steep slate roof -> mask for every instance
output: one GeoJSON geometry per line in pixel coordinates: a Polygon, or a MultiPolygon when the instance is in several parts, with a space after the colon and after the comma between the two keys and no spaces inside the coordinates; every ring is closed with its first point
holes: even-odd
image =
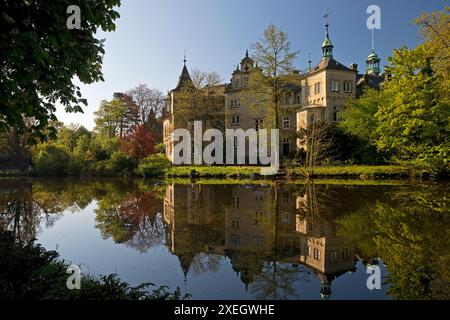
{"type": "Polygon", "coordinates": [[[331,69],[347,71],[355,71],[351,69],[342,64],[331,57],[326,57],[328,58],[323,58],[319,64],[310,71],[310,73],[314,73],[325,69],[331,69]]]}
{"type": "Polygon", "coordinates": [[[181,73],[179,77],[178,83],[175,89],[172,90],[174,91],[179,90],[180,88],[194,85],[191,78],[187,68],[185,64],[184,66],[181,73]]]}
{"type": "Polygon", "coordinates": [[[363,85],[367,85],[372,88],[377,89],[379,89],[381,84],[384,80],[384,78],[382,75],[368,74],[357,74],[357,81],[356,85],[359,86],[363,85]]]}

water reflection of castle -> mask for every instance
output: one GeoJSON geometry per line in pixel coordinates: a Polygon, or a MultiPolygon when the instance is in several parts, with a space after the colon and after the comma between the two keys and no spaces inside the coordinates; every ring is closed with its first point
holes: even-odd
{"type": "Polygon", "coordinates": [[[229,258],[234,270],[238,272],[243,283],[248,287],[263,271],[263,265],[269,260],[294,265],[304,265],[320,279],[322,296],[327,297],[331,292],[331,284],[333,280],[344,273],[355,269],[355,251],[342,237],[336,236],[333,220],[329,218],[329,208],[315,199],[316,193],[306,190],[299,192],[297,188],[284,185],[276,188],[272,185],[171,185],[167,187],[164,202],[164,219],[167,226],[167,246],[178,257],[185,275],[195,263],[194,259],[200,253],[224,255],[229,258]]]}

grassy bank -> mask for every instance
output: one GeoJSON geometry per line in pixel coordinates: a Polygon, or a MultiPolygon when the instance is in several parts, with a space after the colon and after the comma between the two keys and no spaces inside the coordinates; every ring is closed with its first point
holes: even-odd
{"type": "Polygon", "coordinates": [[[435,176],[427,170],[405,165],[378,165],[374,166],[364,165],[320,166],[316,167],[313,172],[308,172],[302,167],[297,167],[293,166],[282,168],[277,176],[260,177],[260,167],[256,166],[172,166],[167,160],[157,159],[139,164],[137,170],[124,172],[120,171],[106,171],[96,175],[89,172],[81,172],[72,175],[37,172],[32,170],[28,172],[10,171],[0,171],[0,177],[30,176],[45,177],[71,176],[88,177],[122,177],[167,178],[171,179],[182,178],[199,178],[237,180],[257,180],[266,179],[270,180],[277,179],[295,180],[322,179],[355,179],[364,180],[433,179],[446,178],[443,176],[435,176]]]}
{"type": "MultiPolygon", "coordinates": [[[[315,168],[313,172],[309,173],[309,176],[317,178],[347,178],[370,179],[396,179],[417,178],[429,176],[428,172],[424,170],[420,170],[409,166],[393,165],[379,165],[375,166],[361,165],[354,165],[350,166],[319,166],[315,168]]],[[[288,175],[290,171],[295,176],[308,176],[307,172],[302,168],[296,168],[292,169],[288,169],[288,175]]]]}
{"type": "MultiPolygon", "coordinates": [[[[408,166],[394,165],[372,166],[352,165],[354,166],[324,166],[316,167],[312,173],[307,171],[302,167],[293,167],[281,169],[278,178],[297,179],[305,179],[309,177],[318,178],[335,178],[368,179],[392,179],[425,178],[430,176],[427,171],[413,168],[408,166]]],[[[166,171],[166,175],[171,178],[178,177],[213,178],[218,178],[247,179],[257,177],[260,172],[259,167],[241,166],[173,166],[166,171]]]]}

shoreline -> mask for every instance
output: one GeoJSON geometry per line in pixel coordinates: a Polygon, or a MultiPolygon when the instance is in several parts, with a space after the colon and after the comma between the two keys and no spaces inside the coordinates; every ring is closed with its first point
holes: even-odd
{"type": "Polygon", "coordinates": [[[362,165],[320,166],[316,167],[313,172],[308,173],[303,167],[288,167],[282,168],[278,174],[274,176],[261,176],[259,166],[192,166],[172,166],[159,175],[148,175],[144,176],[135,174],[120,175],[94,175],[86,174],[64,175],[48,175],[36,174],[32,172],[22,172],[10,170],[0,171],[0,178],[17,177],[48,178],[66,177],[87,178],[158,178],[171,179],[182,178],[199,179],[252,180],[256,181],[261,180],[269,180],[306,181],[314,179],[331,179],[344,180],[348,179],[359,180],[417,180],[444,181],[448,180],[448,175],[438,175],[426,170],[415,168],[410,166],[394,165],[362,165]]]}

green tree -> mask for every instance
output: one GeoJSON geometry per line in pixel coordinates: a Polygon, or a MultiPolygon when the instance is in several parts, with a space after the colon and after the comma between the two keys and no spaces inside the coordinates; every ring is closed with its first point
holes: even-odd
{"type": "Polygon", "coordinates": [[[122,100],[114,99],[110,101],[103,100],[101,101],[99,109],[94,113],[95,117],[95,123],[96,125],[95,130],[100,133],[106,135],[110,138],[112,138],[120,134],[120,132],[123,121],[126,111],[126,105],[122,100]]]}
{"type": "Polygon", "coordinates": [[[414,161],[438,170],[449,170],[450,148],[450,122],[449,91],[442,91],[441,83],[442,79],[434,70],[431,63],[432,57],[423,45],[413,49],[402,48],[394,51],[393,57],[388,58],[390,65],[387,71],[392,74],[392,79],[383,86],[383,92],[386,96],[385,102],[374,115],[378,124],[376,131],[378,137],[377,144],[379,150],[389,152],[401,160],[414,161]]]}
{"type": "Polygon", "coordinates": [[[81,104],[87,105],[87,101],[81,97],[80,88],[73,82],[76,77],[83,83],[91,83],[104,79],[101,70],[104,52],[104,42],[94,37],[97,30],[115,31],[114,21],[120,16],[113,8],[120,5],[120,0],[79,1],[63,0],[46,1],[42,0],[30,1],[23,0],[11,1],[1,0],[2,14],[0,18],[0,69],[0,133],[12,127],[20,131],[33,132],[33,142],[36,138],[44,139],[48,136],[55,137],[56,130],[50,122],[55,120],[56,102],[61,103],[67,112],[82,112],[81,104]],[[66,24],[69,16],[66,12],[69,5],[78,5],[82,16],[80,29],[69,29],[66,24]],[[34,120],[30,126],[26,124],[28,118],[34,120]]]}
{"type": "Polygon", "coordinates": [[[293,64],[298,55],[299,51],[291,52],[291,44],[286,33],[276,27],[275,25],[271,24],[265,30],[262,38],[258,41],[252,44],[254,59],[257,63],[258,67],[251,71],[249,89],[246,93],[257,98],[252,104],[258,107],[263,106],[269,110],[269,115],[272,119],[274,129],[280,127],[279,119],[282,112],[281,107],[283,104],[285,89],[293,83],[298,77],[293,76],[294,69],[293,64]]]}
{"type": "Polygon", "coordinates": [[[383,91],[366,88],[363,95],[357,99],[352,99],[347,101],[346,106],[339,114],[340,120],[338,124],[339,128],[342,129],[345,135],[342,142],[346,144],[343,157],[344,160],[351,160],[358,163],[365,163],[370,164],[381,163],[387,155],[381,152],[377,151],[376,145],[378,136],[377,133],[378,124],[375,115],[381,106],[385,104],[385,95],[383,91]]]}
{"type": "Polygon", "coordinates": [[[124,103],[125,107],[123,117],[119,125],[119,137],[123,138],[123,135],[131,131],[139,122],[139,108],[135,102],[133,101],[132,97],[124,93],[116,92],[113,97],[120,100],[124,103]]]}

